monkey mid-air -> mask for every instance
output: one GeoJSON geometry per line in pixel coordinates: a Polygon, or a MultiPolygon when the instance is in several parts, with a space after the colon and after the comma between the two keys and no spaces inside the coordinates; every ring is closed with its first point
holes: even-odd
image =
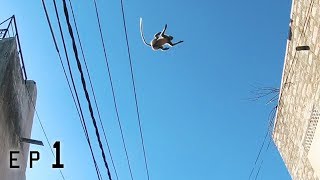
{"type": "Polygon", "coordinates": [[[166,35],[165,32],[167,27],[167,23],[164,28],[161,32],[159,32],[154,35],[154,39],[150,42],[150,44],[147,43],[144,37],[143,31],[142,18],[140,18],[140,30],[142,39],[144,43],[145,44],[149,46],[154,50],[158,50],[161,49],[162,51],[170,49],[168,48],[170,47],[165,47],[163,46],[167,44],[171,47],[183,42],[184,41],[180,41],[176,43],[172,43],[173,37],[173,36],[166,35]]]}

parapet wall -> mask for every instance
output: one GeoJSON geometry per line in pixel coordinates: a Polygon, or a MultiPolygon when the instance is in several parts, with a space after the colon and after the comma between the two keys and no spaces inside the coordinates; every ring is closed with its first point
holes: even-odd
{"type": "Polygon", "coordinates": [[[25,173],[27,164],[29,149],[29,144],[19,142],[20,137],[30,138],[32,128],[34,112],[34,107],[36,100],[36,94],[37,94],[35,81],[25,80],[23,78],[15,38],[8,38],[0,40],[0,180],[25,180],[26,178],[25,173]],[[13,165],[19,165],[21,168],[14,169],[10,168],[9,157],[12,150],[20,151],[20,155],[15,154],[13,158],[18,158],[18,161],[15,161],[13,165]]]}

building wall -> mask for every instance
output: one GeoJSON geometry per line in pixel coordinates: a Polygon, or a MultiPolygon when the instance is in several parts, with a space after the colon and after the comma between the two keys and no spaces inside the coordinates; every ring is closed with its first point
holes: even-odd
{"type": "MultiPolygon", "coordinates": [[[[273,133],[273,138],[276,145],[293,180],[320,180],[320,176],[314,170],[310,162],[312,156],[308,156],[310,149],[314,148],[312,145],[315,134],[314,132],[316,128],[320,128],[320,123],[317,123],[320,116],[320,58],[319,54],[320,46],[320,4],[319,0],[293,0],[291,16],[292,21],[291,26],[292,36],[290,42],[288,39],[284,68],[277,112],[273,133]],[[308,45],[311,50],[303,51],[296,51],[296,46],[308,45]]],[[[311,161],[320,161],[320,159],[313,159],[311,161]]]]}
{"type": "Polygon", "coordinates": [[[0,40],[0,180],[26,180],[25,174],[29,150],[29,144],[19,142],[19,137],[30,138],[34,113],[34,106],[32,102],[36,102],[36,86],[34,81],[25,81],[23,78],[15,38],[9,38],[0,40]],[[14,155],[15,158],[18,158],[18,161],[14,162],[14,165],[19,165],[20,169],[9,169],[9,151],[16,150],[20,151],[20,155],[14,155]]]}

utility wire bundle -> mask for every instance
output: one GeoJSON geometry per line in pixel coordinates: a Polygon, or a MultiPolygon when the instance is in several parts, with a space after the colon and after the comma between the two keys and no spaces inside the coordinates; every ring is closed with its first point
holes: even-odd
{"type": "MultiPolygon", "coordinates": [[[[77,89],[74,79],[73,71],[70,65],[70,61],[60,20],[57,6],[55,0],[53,0],[55,13],[59,28],[60,35],[62,40],[64,51],[71,83],[70,83],[59,49],[44,0],[42,0],[43,7],[50,30],[51,34],[66,80],[75,106],[85,135],[86,141],[89,146],[96,172],[99,180],[103,179],[97,162],[97,159],[94,153],[90,137],[88,131],[77,89]]],[[[95,135],[96,135],[106,171],[108,175],[108,179],[111,180],[112,177],[109,166],[101,139],[99,130],[90,97],[85,77],[79,57],[78,50],[72,25],[71,24],[66,0],[62,0],[64,16],[66,21],[68,30],[72,43],[72,49],[76,62],[78,71],[80,75],[82,88],[84,93],[90,115],[95,131],[95,135]]],[[[93,0],[95,8],[96,16],[98,23],[99,32],[102,45],[107,70],[112,93],[114,106],[121,135],[123,147],[125,151],[126,158],[130,173],[131,179],[133,180],[133,176],[125,141],[119,114],[116,97],[109,65],[107,55],[107,53],[101,27],[100,19],[96,0],[93,0]]],[[[107,138],[102,122],[96,96],[94,90],[91,79],[79,34],[71,1],[68,0],[78,41],[88,77],[91,90],[93,95],[95,107],[101,125],[115,175],[116,179],[119,180],[118,175],[107,138]]],[[[121,8],[126,38],[126,42],[130,66],[130,70],[134,94],[137,116],[139,125],[139,129],[142,146],[147,177],[149,179],[149,173],[143,137],[140,117],[133,70],[128,39],[125,20],[123,4],[122,0],[121,1],[121,8]]]]}

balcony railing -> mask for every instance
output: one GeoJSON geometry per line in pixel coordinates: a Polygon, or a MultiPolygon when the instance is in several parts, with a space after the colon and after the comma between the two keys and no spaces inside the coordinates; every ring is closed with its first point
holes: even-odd
{"type": "Polygon", "coordinates": [[[15,16],[14,15],[4,21],[0,23],[0,40],[7,38],[14,37],[16,40],[18,46],[17,48],[18,54],[20,58],[20,62],[21,62],[24,79],[27,80],[27,76],[25,68],[24,61],[21,48],[18,31],[17,28],[15,16]]]}

